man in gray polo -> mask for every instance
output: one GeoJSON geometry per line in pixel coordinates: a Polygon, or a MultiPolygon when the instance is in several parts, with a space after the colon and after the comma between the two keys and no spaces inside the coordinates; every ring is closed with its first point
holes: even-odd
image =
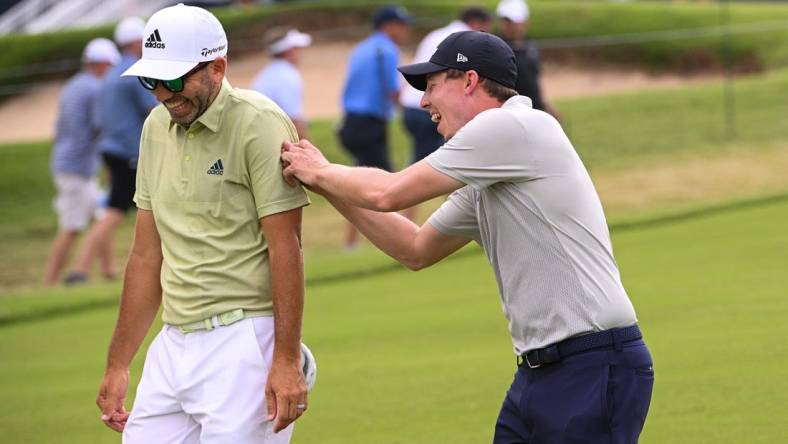
{"type": "Polygon", "coordinates": [[[421,101],[447,142],[424,160],[396,174],[370,168],[354,168],[328,163],[319,151],[307,141],[283,144],[284,175],[290,181],[299,181],[323,195],[380,249],[414,270],[437,262],[473,240],[481,244],[494,270],[519,367],[499,413],[493,443],[603,442],[636,443],[648,411],[653,383],[652,361],[636,322],[635,312],[621,282],[601,204],[585,167],[557,121],[547,113],[532,109],[530,99],[513,91],[517,75],[513,51],[498,36],[468,30],[451,35],[442,42],[428,62],[399,67],[409,84],[425,92],[421,101]],[[394,212],[451,192],[449,199],[420,227],[394,212]]]}

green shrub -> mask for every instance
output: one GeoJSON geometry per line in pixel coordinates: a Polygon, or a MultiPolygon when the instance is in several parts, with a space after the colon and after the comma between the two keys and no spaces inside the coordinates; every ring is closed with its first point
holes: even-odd
{"type": "MultiPolygon", "coordinates": [[[[732,26],[762,22],[763,27],[752,32],[733,35],[728,42],[720,36],[559,49],[551,49],[556,39],[629,34],[719,26],[723,18],[721,6],[712,4],[626,3],[586,2],[532,2],[531,38],[544,42],[546,57],[576,58],[604,63],[628,63],[664,70],[690,70],[718,68],[730,61],[742,70],[754,71],[788,64],[788,27],[783,25],[788,19],[788,7],[774,4],[737,4],[730,6],[729,15],[732,26]]],[[[232,55],[262,46],[257,39],[270,25],[288,23],[317,34],[320,39],[357,38],[367,32],[370,14],[379,2],[322,1],[303,4],[298,3],[218,9],[214,11],[227,29],[232,55]]],[[[111,37],[112,25],[103,27],[34,35],[13,35],[0,38],[0,86],[35,82],[53,76],[62,76],[73,72],[84,44],[93,37],[111,37]],[[30,66],[39,73],[19,73],[20,68],[30,66]],[[65,65],[52,68],[51,63],[65,61],[65,65]]],[[[407,0],[402,2],[417,19],[415,38],[431,27],[447,22],[468,2],[407,0]]],[[[493,11],[497,1],[478,1],[493,11]]]]}

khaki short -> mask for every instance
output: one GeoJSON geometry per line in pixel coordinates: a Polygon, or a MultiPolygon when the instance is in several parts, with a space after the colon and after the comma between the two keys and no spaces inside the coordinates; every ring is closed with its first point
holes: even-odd
{"type": "Polygon", "coordinates": [[[81,231],[87,228],[97,208],[99,195],[98,185],[95,178],[87,178],[78,175],[57,173],[54,178],[57,195],[54,201],[54,207],[59,219],[58,224],[61,231],[81,231]]]}

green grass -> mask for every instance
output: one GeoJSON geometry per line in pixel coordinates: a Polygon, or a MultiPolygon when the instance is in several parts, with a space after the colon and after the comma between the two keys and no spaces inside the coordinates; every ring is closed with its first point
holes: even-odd
{"type": "MultiPolygon", "coordinates": [[[[473,247],[457,258],[415,274],[391,266],[391,260],[368,247],[349,255],[321,245],[338,245],[338,238],[324,240],[341,222],[323,200],[316,198],[306,217],[305,233],[308,286],[304,336],[319,360],[318,385],[311,398],[310,410],[297,427],[293,443],[489,443],[495,415],[515,367],[490,265],[473,247]],[[351,274],[388,266],[386,273],[330,280],[333,275],[351,274]]],[[[784,278],[788,240],[784,221],[788,215],[785,199],[668,224],[614,231],[614,243],[624,282],[634,302],[656,361],[657,380],[651,413],[641,443],[775,443],[788,434],[788,425],[781,416],[788,401],[788,383],[782,376],[788,361],[788,350],[778,341],[788,333],[784,278]]],[[[0,257],[0,288],[18,287],[0,296],[0,436],[0,442],[26,443],[55,442],[117,442],[118,436],[102,427],[93,403],[115,317],[119,284],[100,284],[71,289],[18,288],[36,281],[56,224],[50,208],[52,193],[48,170],[49,143],[0,146],[6,162],[0,167],[0,236],[8,253],[0,257]]],[[[559,102],[569,133],[592,172],[644,163],[662,156],[678,159],[689,153],[713,156],[715,151],[740,144],[756,147],[788,141],[788,130],[782,121],[788,110],[781,100],[788,82],[788,71],[737,81],[737,140],[725,140],[720,107],[721,84],[559,102]]],[[[348,158],[338,147],[329,122],[316,122],[312,129],[313,138],[332,160],[346,162],[348,158]]],[[[398,124],[393,126],[394,154],[397,164],[404,164],[408,148],[398,124]]],[[[128,223],[117,242],[122,252],[129,247],[130,229],[128,223]]],[[[131,371],[139,378],[142,352],[131,371]]],[[[669,207],[655,210],[656,214],[670,213],[669,207]]]]}
{"type": "MultiPolygon", "coordinates": [[[[614,243],[623,278],[655,359],[656,383],[652,406],[641,443],[779,443],[788,432],[782,413],[788,400],[788,383],[782,376],[788,361],[788,351],[778,340],[788,334],[788,309],[783,280],[788,236],[782,223],[788,216],[788,205],[785,201],[660,226],[614,233],[614,243]]],[[[489,443],[497,410],[515,367],[491,271],[482,254],[470,254],[417,273],[399,272],[308,287],[304,334],[319,362],[318,382],[310,400],[310,410],[299,423],[292,443],[489,443]]],[[[104,308],[0,327],[0,394],[0,428],[3,442],[117,443],[117,435],[103,428],[93,402],[116,309],[104,308]]],[[[115,291],[111,286],[13,296],[15,312],[44,300],[76,303],[97,298],[113,299],[115,291]]],[[[140,372],[140,355],[132,371],[135,382],[140,372]]],[[[0,300],[4,308],[9,299],[0,300]]]]}
{"type": "MultiPolygon", "coordinates": [[[[788,69],[763,75],[736,79],[736,138],[729,140],[726,134],[723,106],[723,83],[715,82],[706,85],[560,101],[558,105],[563,114],[563,123],[576,148],[593,173],[608,168],[624,168],[628,165],[643,164],[654,158],[667,157],[679,159],[683,156],[700,153],[711,156],[727,147],[739,145],[764,146],[788,140],[788,127],[783,121],[788,112],[788,102],[782,99],[788,84],[788,69]]],[[[47,142],[0,146],[0,153],[14,162],[4,162],[0,168],[0,201],[5,216],[0,224],[0,236],[14,255],[0,255],[0,287],[27,285],[38,281],[51,239],[56,231],[56,220],[51,204],[54,193],[48,169],[48,160],[51,144],[47,142]]],[[[343,222],[320,196],[313,196],[313,205],[306,211],[305,240],[306,249],[336,258],[346,256],[336,253],[343,222]]],[[[334,161],[348,164],[351,160],[338,144],[331,121],[312,122],[311,132],[313,141],[334,161]]],[[[409,143],[398,120],[391,124],[392,156],[395,165],[404,167],[409,156],[409,143]]],[[[131,237],[131,220],[118,236],[119,258],[125,257],[131,237]]]]}
{"type": "Polygon", "coordinates": [[[788,88],[788,70],[780,70],[765,75],[739,78],[733,81],[734,102],[731,107],[735,119],[730,127],[727,122],[725,93],[727,86],[722,82],[713,82],[706,85],[656,90],[637,93],[625,93],[556,102],[563,115],[563,125],[584,161],[589,167],[623,165],[655,156],[680,156],[684,153],[703,151],[713,154],[715,149],[734,143],[746,144],[788,139],[788,127],[782,118],[788,114],[788,105],[782,92],[788,88]]]}

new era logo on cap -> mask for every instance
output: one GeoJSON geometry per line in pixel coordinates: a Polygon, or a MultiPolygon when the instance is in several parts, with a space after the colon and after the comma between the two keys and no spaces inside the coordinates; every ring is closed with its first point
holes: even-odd
{"type": "Polygon", "coordinates": [[[459,53],[458,52],[456,61],[459,62],[468,62],[468,58],[464,55],[461,53],[459,53]]]}
{"type": "Polygon", "coordinates": [[[165,45],[162,40],[158,29],[156,29],[150,35],[146,41],[144,46],[147,48],[155,48],[164,49],[165,45]]]}

